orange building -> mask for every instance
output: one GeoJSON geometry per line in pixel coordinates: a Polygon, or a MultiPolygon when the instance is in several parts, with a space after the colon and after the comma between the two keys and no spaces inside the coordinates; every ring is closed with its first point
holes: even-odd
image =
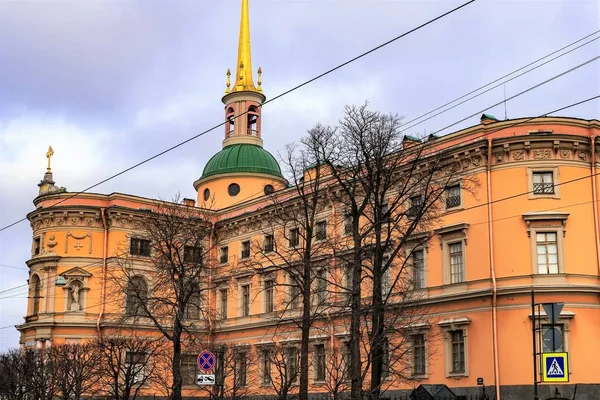
{"type": "MultiPolygon", "coordinates": [[[[462,189],[460,179],[445,199],[443,216],[430,241],[414,254],[423,272],[418,283],[435,322],[415,330],[408,365],[412,381],[389,382],[390,393],[423,384],[445,384],[457,393],[479,393],[478,377],[483,379],[488,394],[498,393],[506,399],[532,398],[533,365],[532,358],[532,289],[538,303],[564,302],[556,324],[565,340],[553,350],[568,353],[568,382],[540,384],[541,399],[554,395],[556,388],[564,398],[600,398],[600,386],[595,361],[599,360],[600,314],[600,237],[598,207],[599,121],[559,117],[546,117],[501,121],[484,114],[479,124],[434,140],[437,147],[447,149],[467,173],[481,182],[473,194],[462,189]]],[[[33,232],[32,255],[27,263],[30,268],[30,300],[24,323],[18,326],[22,346],[29,347],[93,339],[109,328],[109,316],[122,312],[124,305],[107,302],[106,273],[123,242],[129,244],[129,251],[143,257],[142,244],[135,234],[135,222],[143,209],[152,208],[153,200],[125,194],[74,194],[55,186],[49,163],[32,211],[28,216],[33,232]]],[[[184,200],[183,207],[211,204],[211,221],[224,238],[214,256],[234,270],[247,254],[247,242],[264,240],[257,224],[268,213],[269,195],[292,196],[295,190],[289,187],[275,158],[263,148],[261,127],[263,95],[260,72],[255,86],[251,62],[248,5],[244,0],[242,10],[238,61],[233,82],[228,82],[224,98],[226,123],[223,149],[208,161],[202,175],[194,184],[198,200],[184,200]]],[[[265,286],[265,276],[241,274],[228,277],[227,285],[216,287],[208,304],[221,321],[216,335],[231,345],[243,345],[260,358],[262,346],[277,340],[271,333],[277,304],[265,286]]],[[[334,326],[311,341],[313,356],[310,391],[325,392],[321,370],[331,348],[345,340],[344,326],[334,326]]],[[[188,384],[195,379],[195,357],[187,357],[188,384]]],[[[326,222],[343,216],[329,207],[319,217],[326,222]]],[[[258,380],[249,392],[274,394],[258,380]]],[[[550,326],[543,311],[539,321],[544,335],[550,326]]],[[[264,375],[265,367],[248,366],[250,374],[264,375]]],[[[546,353],[551,345],[544,339],[535,344],[546,353]]],[[[331,222],[326,235],[342,235],[331,222]]],[[[189,395],[196,393],[193,385],[185,388],[189,395]]],[[[287,342],[294,344],[295,337],[286,337],[287,342]]]]}

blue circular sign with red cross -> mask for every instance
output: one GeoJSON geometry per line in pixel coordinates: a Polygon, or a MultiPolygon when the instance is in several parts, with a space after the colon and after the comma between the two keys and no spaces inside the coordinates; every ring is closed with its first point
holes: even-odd
{"type": "Polygon", "coordinates": [[[210,372],[215,366],[215,357],[213,353],[207,350],[203,350],[199,355],[197,360],[198,366],[202,371],[206,372],[210,372]]]}

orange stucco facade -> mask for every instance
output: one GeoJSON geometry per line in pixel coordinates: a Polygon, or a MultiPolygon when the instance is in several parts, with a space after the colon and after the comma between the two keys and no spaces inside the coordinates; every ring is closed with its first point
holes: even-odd
{"type": "MultiPolygon", "coordinates": [[[[411,380],[389,379],[384,386],[390,391],[410,389],[421,383],[443,384],[470,393],[479,393],[477,379],[482,377],[488,392],[510,399],[530,398],[533,378],[531,292],[535,290],[536,302],[565,302],[557,324],[565,339],[561,349],[569,353],[569,383],[543,385],[546,394],[558,388],[566,395],[577,385],[590,385],[600,399],[595,361],[600,359],[597,340],[600,336],[600,221],[597,205],[600,193],[598,172],[600,121],[560,117],[544,117],[499,121],[485,114],[478,125],[438,138],[430,138],[432,149],[461,165],[456,185],[468,179],[479,183],[470,191],[459,186],[450,207],[446,205],[429,241],[422,246],[424,276],[419,292],[430,321],[412,330],[424,338],[423,365],[417,369],[414,351],[407,354],[404,368],[411,380]],[[458,279],[453,268],[461,268],[458,279]]],[[[242,242],[262,243],[272,199],[293,201],[297,191],[287,183],[270,154],[262,149],[261,106],[264,101],[259,73],[257,86],[252,80],[247,2],[243,1],[239,51],[234,83],[229,81],[223,99],[226,122],[222,158],[193,184],[198,197],[177,206],[201,211],[220,243],[211,249],[213,260],[220,260],[220,247],[228,248],[228,255],[210,273],[211,287],[202,306],[211,311],[208,318],[197,322],[198,329],[210,329],[214,341],[244,348],[258,357],[263,346],[276,343],[296,344],[300,336],[291,323],[285,331],[276,330],[287,297],[285,286],[275,288],[273,312],[267,308],[263,287],[265,276],[243,270],[242,242]],[[248,315],[244,315],[242,287],[249,285],[248,315]],[[248,165],[247,154],[258,154],[261,166],[248,165]],[[228,290],[225,303],[219,296],[220,289],[228,290]],[[231,145],[242,149],[232,158],[231,145]],[[247,145],[254,153],[244,152],[247,145]]],[[[130,253],[132,240],[138,233],[136,221],[155,205],[154,200],[127,194],[70,193],[55,186],[49,167],[29,217],[32,230],[32,247],[29,278],[30,298],[23,323],[18,326],[23,347],[40,347],[94,339],[115,329],[113,322],[126,309],[126,298],[109,293],[108,276],[120,255],[130,253]]],[[[310,346],[325,345],[327,358],[348,339],[344,315],[317,321],[310,346]]],[[[341,209],[330,203],[319,211],[319,219],[327,222],[327,236],[343,238],[341,209]]],[[[260,361],[248,364],[248,374],[257,377],[249,386],[250,394],[275,394],[270,386],[261,384],[260,361]]],[[[310,393],[325,392],[326,384],[310,372],[310,393]]],[[[151,322],[139,320],[136,329],[158,335],[151,322]]],[[[200,395],[195,385],[187,385],[184,391],[189,396],[200,395]]],[[[283,273],[275,273],[270,279],[284,283],[283,273]]],[[[257,255],[255,261],[268,265],[269,261],[257,255]]],[[[146,394],[156,393],[155,388],[147,387],[146,394]]],[[[148,267],[142,256],[138,265],[148,267]]],[[[274,227],[275,236],[282,229],[274,227]]]]}
{"type": "MultiPolygon", "coordinates": [[[[569,354],[570,368],[569,385],[597,383],[597,374],[592,366],[600,354],[595,343],[600,333],[598,234],[599,219],[595,203],[598,198],[598,148],[592,149],[600,130],[599,121],[548,117],[527,121],[492,121],[435,140],[438,148],[451,148],[451,153],[463,164],[465,176],[475,177],[480,184],[470,193],[461,192],[460,205],[445,211],[435,234],[425,247],[424,297],[434,322],[424,331],[433,338],[427,342],[427,372],[417,378],[419,383],[444,383],[451,387],[475,387],[480,376],[488,386],[510,387],[530,386],[532,381],[531,290],[535,290],[536,302],[565,302],[559,321],[565,339],[564,348],[569,354]],[[540,274],[536,236],[542,233],[556,233],[558,270],[540,274]],[[447,331],[464,329],[465,371],[455,375],[450,369],[447,331]],[[464,282],[449,282],[447,243],[457,239],[463,242],[464,282]],[[552,173],[553,193],[536,194],[532,185],[532,172],[552,173]]],[[[32,298],[39,291],[39,304],[31,298],[24,324],[19,327],[23,347],[92,339],[110,328],[110,317],[121,313],[125,304],[109,300],[103,288],[112,260],[127,248],[129,238],[136,233],[133,223],[143,209],[153,208],[153,200],[122,194],[82,194],[71,198],[69,192],[46,193],[35,199],[36,209],[28,215],[33,232],[30,285],[32,298]],[[83,287],[78,309],[70,309],[69,285],[77,280],[83,287]],[[58,277],[65,278],[65,286],[56,286],[58,277]],[[33,286],[39,278],[39,289],[33,286]]],[[[279,340],[272,332],[273,313],[265,312],[260,274],[237,276],[229,273],[238,268],[241,241],[261,241],[263,232],[257,222],[271,203],[270,196],[259,194],[257,189],[249,200],[222,208],[216,199],[210,217],[223,241],[219,246],[229,246],[229,260],[217,269],[213,279],[219,280],[218,271],[229,271],[223,279],[229,289],[226,321],[213,321],[217,340],[234,345],[242,343],[250,347],[279,340]],[[250,316],[241,316],[239,288],[242,281],[251,284],[250,316]]],[[[332,347],[344,336],[345,324],[323,320],[318,339],[332,347]]],[[[223,190],[232,175],[213,179],[213,191],[223,190]]],[[[340,219],[339,210],[325,208],[322,217],[329,221],[340,219]]],[[[214,289],[207,302],[218,320],[217,293],[214,289]]],[[[285,294],[283,289],[277,289],[275,307],[281,307],[285,294]]],[[[390,390],[410,387],[415,383],[391,382],[390,390]]],[[[291,188],[278,190],[274,195],[294,198],[291,188]]],[[[341,235],[332,221],[327,235],[341,235]]],[[[311,391],[324,391],[319,382],[311,382],[311,391]]],[[[269,393],[269,388],[257,384],[256,393],[269,393]]],[[[257,365],[251,365],[248,372],[260,374],[257,365]]],[[[293,340],[295,332],[287,331],[286,340],[293,340]]],[[[237,181],[247,183],[241,175],[237,181]]]]}

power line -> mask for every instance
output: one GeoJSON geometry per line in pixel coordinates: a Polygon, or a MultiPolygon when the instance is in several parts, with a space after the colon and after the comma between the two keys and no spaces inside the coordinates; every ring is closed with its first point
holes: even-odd
{"type": "Polygon", "coordinates": [[[468,98],[446,109],[431,115],[429,115],[439,110],[487,87],[534,64],[571,46],[591,36],[600,32],[600,29],[587,36],[557,50],[541,58],[518,69],[491,82],[453,100],[433,110],[419,116],[407,122],[402,124],[402,126],[410,124],[428,115],[430,116],[403,129],[403,131],[410,129],[420,124],[459,106],[494,89],[522,76],[543,66],[599,39],[600,39],[600,36],[596,37],[574,48],[523,72],[509,79],[491,87],[484,91],[468,98]]]}
{"type": "MultiPolygon", "coordinates": [[[[306,81],[287,90],[260,105],[261,107],[305,86],[344,67],[345,66],[366,56],[406,36],[435,22],[459,10],[477,0],[469,0],[461,5],[434,18],[375,47],[306,81]]],[[[104,179],[99,182],[69,196],[50,206],[54,207],[68,200],[92,189],[132,170],[157,158],[190,142],[220,127],[225,125],[226,121],[222,122],[156,154],[104,179]]],[[[1,228],[1,232],[28,219],[25,217],[1,228]]],[[[244,116],[249,112],[246,111],[234,116],[234,119],[244,116]]]]}

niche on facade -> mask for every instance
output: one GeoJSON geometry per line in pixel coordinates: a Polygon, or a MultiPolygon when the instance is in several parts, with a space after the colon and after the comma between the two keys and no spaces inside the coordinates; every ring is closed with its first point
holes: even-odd
{"type": "Polygon", "coordinates": [[[88,281],[92,274],[78,267],[76,267],[67,271],[60,275],[65,278],[66,283],[63,287],[64,294],[65,308],[65,312],[77,312],[82,311],[86,308],[87,293],[89,290],[88,281]]]}

